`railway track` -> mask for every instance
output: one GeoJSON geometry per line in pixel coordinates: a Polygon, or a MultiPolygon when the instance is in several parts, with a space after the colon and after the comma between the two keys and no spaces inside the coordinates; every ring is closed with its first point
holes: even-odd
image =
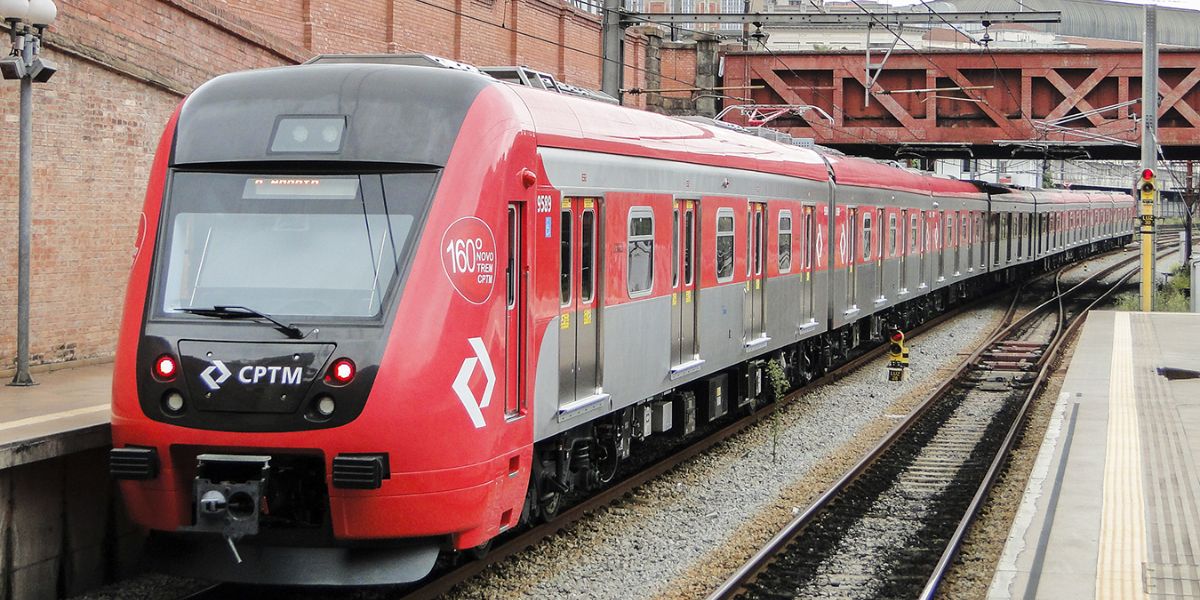
{"type": "MultiPolygon", "coordinates": [[[[1136,255],[1100,271],[1064,292],[1061,288],[1062,269],[1056,274],[1054,297],[1005,326],[962,363],[958,371],[916,409],[852,469],[770,541],[710,596],[710,600],[733,598],[825,598],[933,597],[1018,435],[1029,404],[1041,388],[1059,349],[1083,320],[1077,318],[1113,293],[1137,270],[1122,274],[1115,283],[1100,286],[1099,282],[1137,261],[1136,255]],[[1102,287],[1094,296],[1083,292],[1102,287]]],[[[1005,322],[1015,316],[1016,297],[1005,322]]]]}

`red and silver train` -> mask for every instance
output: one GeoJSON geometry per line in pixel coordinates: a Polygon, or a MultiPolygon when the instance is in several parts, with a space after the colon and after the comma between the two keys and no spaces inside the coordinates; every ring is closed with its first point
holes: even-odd
{"type": "Polygon", "coordinates": [[[340,60],[220,76],[184,100],[166,127],[153,164],[121,326],[114,378],[111,468],[133,519],[151,531],[149,556],[163,569],[213,579],[266,583],[361,584],[414,581],[428,574],[440,552],[474,549],[525,521],[553,517],[565,495],[604,485],[648,436],[681,435],[766,396],[765,361],[779,360],[792,384],[802,383],[891,327],[908,327],[981,287],[1131,240],[1135,205],[1128,195],[1016,189],[955,180],[766,140],[707,122],[678,119],[503,82],[473,71],[340,60]]]}

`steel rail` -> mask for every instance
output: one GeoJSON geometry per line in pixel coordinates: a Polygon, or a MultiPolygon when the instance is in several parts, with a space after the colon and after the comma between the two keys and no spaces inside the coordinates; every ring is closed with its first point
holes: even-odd
{"type": "MultiPolygon", "coordinates": [[[[920,600],[933,600],[952,563],[960,550],[970,528],[988,498],[996,480],[1006,463],[1027,418],[1029,409],[1044,387],[1052,366],[1058,357],[1064,343],[1074,335],[1086,320],[1086,315],[1097,305],[1123,286],[1139,270],[1135,268],[1124,274],[1078,313],[1064,329],[1066,317],[1060,310],[1060,329],[1040,360],[1041,368],[1003,442],[981,484],[964,514],[920,595],[920,600]]],[[[1114,266],[1119,267],[1137,261],[1141,257],[1133,257],[1114,266]]],[[[1159,252],[1161,258],[1177,251],[1159,252]]],[[[1117,268],[1109,268],[1102,273],[1110,273],[1117,268]]]]}
{"type": "MultiPolygon", "coordinates": [[[[1087,278],[1064,293],[1038,305],[1014,321],[1010,321],[1021,293],[1015,294],[1013,303],[998,329],[955,369],[954,373],[925,400],[917,406],[853,467],[815,500],[809,507],[790,522],[716,589],[708,596],[708,600],[720,600],[733,597],[751,579],[764,569],[772,558],[840,494],[881,456],[905,433],[915,425],[923,414],[954,387],[961,376],[967,372],[984,352],[1007,335],[1040,316],[1040,312],[1063,295],[1071,295],[1085,284],[1110,274],[1120,268],[1138,260],[1139,256],[1133,256],[1117,263],[1087,278]]],[[[1059,273],[1078,264],[1061,266],[1059,273]]],[[[1092,258],[1111,255],[1115,250],[1092,258]]]]}

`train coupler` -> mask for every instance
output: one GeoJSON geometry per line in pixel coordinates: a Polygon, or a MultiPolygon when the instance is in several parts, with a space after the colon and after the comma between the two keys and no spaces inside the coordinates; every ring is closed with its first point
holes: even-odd
{"type": "Polygon", "coordinates": [[[186,531],[221,534],[232,554],[235,562],[240,564],[242,560],[235,543],[244,536],[257,534],[259,530],[259,519],[270,468],[270,457],[257,455],[234,455],[202,454],[197,457],[197,473],[194,483],[195,517],[194,525],[182,529],[186,531]]]}

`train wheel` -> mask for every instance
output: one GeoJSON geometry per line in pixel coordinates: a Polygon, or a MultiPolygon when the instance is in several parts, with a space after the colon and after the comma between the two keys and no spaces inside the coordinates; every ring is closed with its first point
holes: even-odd
{"type": "Polygon", "coordinates": [[[561,503],[561,494],[555,489],[555,483],[549,479],[554,471],[554,464],[535,458],[530,479],[530,488],[527,493],[527,503],[530,523],[543,523],[551,521],[558,514],[561,503]]]}
{"type": "Polygon", "coordinates": [[[543,522],[548,522],[553,520],[558,514],[561,507],[562,498],[560,493],[555,491],[546,491],[539,495],[538,504],[539,519],[543,522]]]}
{"type": "Polygon", "coordinates": [[[492,546],[494,538],[463,552],[469,558],[475,560],[481,560],[486,557],[492,546]]]}

